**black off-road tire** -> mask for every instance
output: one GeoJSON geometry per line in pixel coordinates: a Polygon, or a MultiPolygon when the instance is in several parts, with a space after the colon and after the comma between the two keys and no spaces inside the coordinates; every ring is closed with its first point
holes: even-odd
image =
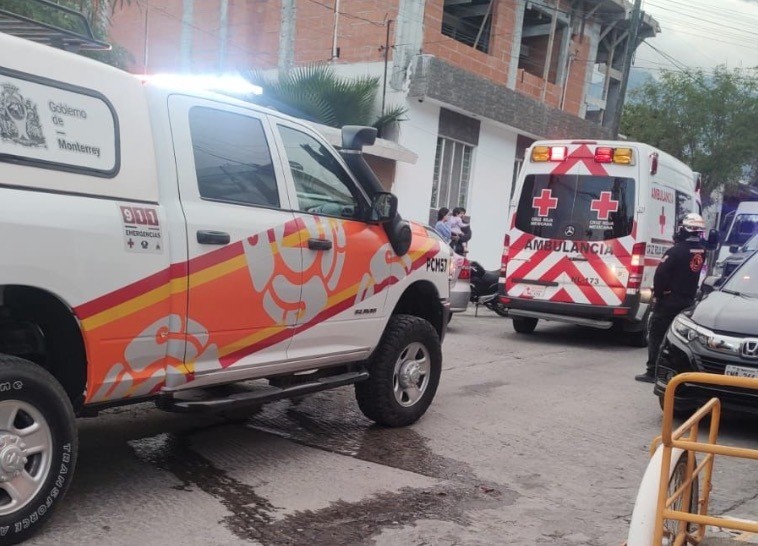
{"type": "MultiPolygon", "coordinates": [[[[22,472],[37,473],[42,485],[28,501],[16,510],[0,516],[0,546],[16,544],[27,539],[39,530],[52,511],[62,500],[72,480],[77,458],[78,440],[73,408],[63,388],[51,374],[36,364],[20,358],[0,354],[0,403],[27,405],[42,416],[50,433],[50,447],[45,451],[51,463],[45,475],[42,455],[30,455],[22,472]]],[[[28,429],[35,420],[22,410],[17,412],[12,426],[0,422],[0,437],[4,444],[11,441],[16,429],[28,429]]],[[[11,498],[6,491],[0,487],[0,515],[4,504],[10,504],[11,498]]],[[[6,459],[0,459],[0,463],[8,463],[10,456],[6,449],[6,459]]]]}
{"type": "Polygon", "coordinates": [[[538,323],[538,319],[529,317],[519,317],[517,316],[512,318],[513,327],[516,332],[524,334],[529,334],[533,333],[538,323]]]}
{"type": "Polygon", "coordinates": [[[369,379],[355,384],[355,394],[359,407],[365,416],[381,425],[391,427],[400,427],[409,425],[415,422],[426,412],[434,397],[440,380],[442,365],[441,343],[438,334],[432,325],[424,319],[408,315],[394,315],[390,319],[379,345],[368,362],[369,379]],[[395,366],[405,349],[414,343],[419,343],[423,345],[429,356],[430,365],[428,382],[420,398],[412,405],[407,407],[400,404],[396,398],[394,388],[395,366]]]}

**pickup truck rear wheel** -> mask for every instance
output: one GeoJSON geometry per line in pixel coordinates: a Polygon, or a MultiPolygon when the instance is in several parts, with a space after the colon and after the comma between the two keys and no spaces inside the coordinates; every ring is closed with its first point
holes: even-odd
{"type": "Polygon", "coordinates": [[[34,363],[12,356],[0,354],[0,545],[15,544],[25,540],[38,530],[56,505],[60,503],[72,479],[77,455],[77,435],[73,409],[68,397],[58,381],[48,372],[34,363]]]}
{"type": "Polygon", "coordinates": [[[417,421],[426,411],[435,396],[441,373],[442,360],[440,339],[434,327],[424,319],[408,315],[393,315],[390,320],[379,344],[368,364],[370,378],[355,385],[355,393],[358,404],[365,416],[379,424],[392,427],[407,426],[417,421]]]}

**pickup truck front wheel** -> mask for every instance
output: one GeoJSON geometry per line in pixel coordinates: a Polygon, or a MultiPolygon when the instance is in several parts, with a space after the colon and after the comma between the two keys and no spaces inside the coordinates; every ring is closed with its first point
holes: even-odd
{"type": "Polygon", "coordinates": [[[0,355],[0,545],[15,544],[25,540],[38,530],[54,508],[62,499],[73,477],[77,451],[77,436],[74,413],[65,391],[52,375],[34,363],[7,355],[0,355]]]}
{"type": "Polygon", "coordinates": [[[407,426],[415,422],[425,413],[435,396],[441,373],[442,360],[440,339],[434,327],[424,319],[408,315],[393,315],[390,320],[379,345],[368,363],[370,378],[355,385],[356,400],[365,416],[381,425],[393,427],[407,426]]]}

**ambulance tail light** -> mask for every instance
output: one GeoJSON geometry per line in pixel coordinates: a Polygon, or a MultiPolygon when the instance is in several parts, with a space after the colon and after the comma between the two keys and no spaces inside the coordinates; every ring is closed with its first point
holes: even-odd
{"type": "Polygon", "coordinates": [[[508,234],[506,234],[504,238],[503,249],[501,260],[501,264],[500,275],[501,277],[505,277],[507,268],[507,264],[509,255],[509,247],[510,243],[508,234]]]}
{"type": "Polygon", "coordinates": [[[654,152],[650,154],[650,173],[651,175],[655,175],[657,174],[658,166],[658,160],[659,156],[657,152],[654,152]]]}
{"type": "Polygon", "coordinates": [[[646,243],[642,242],[634,244],[632,251],[631,264],[628,284],[626,289],[636,290],[640,289],[644,272],[644,266],[646,250],[646,243]]]}
{"type": "Polygon", "coordinates": [[[568,157],[568,151],[566,146],[536,146],[532,149],[531,156],[531,162],[563,161],[568,157]]]}

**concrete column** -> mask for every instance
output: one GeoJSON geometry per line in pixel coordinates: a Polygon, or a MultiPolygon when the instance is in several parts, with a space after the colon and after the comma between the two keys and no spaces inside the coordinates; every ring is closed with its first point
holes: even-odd
{"type": "Polygon", "coordinates": [[[194,25],[193,21],[194,17],[194,0],[183,0],[182,23],[182,27],[180,47],[181,61],[181,68],[183,72],[190,72],[192,63],[192,45],[194,25]]]}
{"type": "Polygon", "coordinates": [[[219,20],[220,24],[219,33],[219,53],[218,64],[219,71],[223,72],[225,70],[228,41],[228,14],[229,0],[220,0],[220,5],[219,20]]]}
{"type": "Polygon", "coordinates": [[[296,0],[282,0],[281,13],[281,19],[279,45],[279,70],[285,72],[289,70],[294,66],[295,60],[294,56],[295,52],[296,18],[296,0]]]}
{"type": "Polygon", "coordinates": [[[515,14],[512,40],[507,82],[507,87],[515,91],[517,77],[522,35],[523,22],[526,3],[526,0],[517,0],[514,4],[515,14]]]}
{"type": "Polygon", "coordinates": [[[389,45],[397,44],[393,52],[392,73],[389,79],[390,86],[397,91],[405,88],[408,68],[413,57],[421,52],[423,44],[423,24],[425,8],[425,0],[400,0],[397,18],[395,23],[394,42],[389,45]]]}
{"type": "Polygon", "coordinates": [[[587,24],[585,27],[585,34],[583,39],[589,39],[589,50],[587,56],[587,62],[585,65],[585,79],[582,97],[582,102],[580,107],[579,116],[585,119],[587,108],[586,97],[588,96],[591,87],[596,64],[599,45],[600,26],[596,24],[587,24]]]}

